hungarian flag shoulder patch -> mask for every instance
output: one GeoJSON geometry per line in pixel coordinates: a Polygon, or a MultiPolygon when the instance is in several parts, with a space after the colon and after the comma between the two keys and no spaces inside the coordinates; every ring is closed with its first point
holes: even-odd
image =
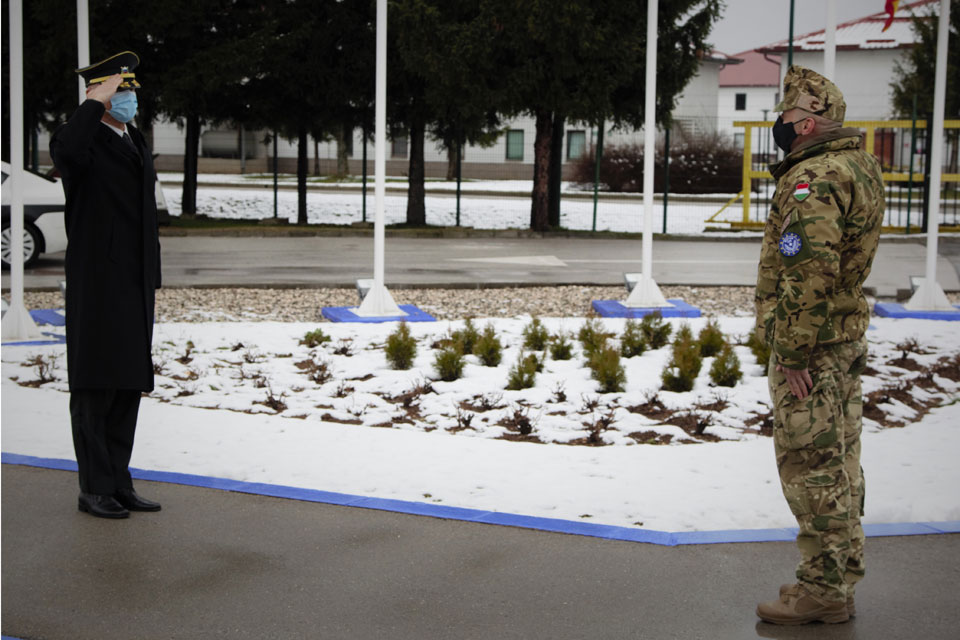
{"type": "Polygon", "coordinates": [[[800,183],[796,185],[793,195],[796,200],[801,201],[805,200],[810,194],[810,187],[809,183],[800,183]]]}

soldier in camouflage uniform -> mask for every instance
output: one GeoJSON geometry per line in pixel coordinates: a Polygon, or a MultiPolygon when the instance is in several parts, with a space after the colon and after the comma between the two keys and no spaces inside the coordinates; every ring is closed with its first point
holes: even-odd
{"type": "Polygon", "coordinates": [[[765,229],[755,295],[758,335],[773,347],[768,372],[773,411],[776,460],[784,495],[799,525],[798,544],[803,557],[796,570],[797,584],[781,586],[780,599],[758,605],[757,615],[765,621],[782,624],[802,624],[815,621],[846,622],[853,613],[854,587],[864,574],[862,517],[865,486],[859,460],[862,407],[860,375],[866,364],[867,344],[865,336],[871,310],[861,290],[876,252],[884,209],[884,193],[880,166],[873,156],[861,149],[860,131],[842,127],[846,107],[842,94],[831,81],[808,69],[792,65],[784,78],[784,99],[775,109],[783,113],[774,127],[774,138],[787,154],[784,160],[770,168],[778,183],[765,229]]]}

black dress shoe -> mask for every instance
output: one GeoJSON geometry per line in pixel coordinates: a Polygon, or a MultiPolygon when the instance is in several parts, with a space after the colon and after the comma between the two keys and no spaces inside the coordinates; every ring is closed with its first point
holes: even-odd
{"type": "Polygon", "coordinates": [[[80,493],[78,501],[78,508],[79,510],[101,518],[120,519],[129,517],[129,511],[111,496],[86,493],[80,493]]]}
{"type": "Polygon", "coordinates": [[[159,503],[142,498],[132,489],[118,491],[114,496],[118,503],[130,511],[152,512],[161,511],[161,506],[159,503]]]}

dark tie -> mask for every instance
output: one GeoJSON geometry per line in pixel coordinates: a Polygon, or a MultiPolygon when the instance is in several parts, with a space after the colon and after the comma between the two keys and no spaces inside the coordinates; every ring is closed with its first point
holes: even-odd
{"type": "Polygon", "coordinates": [[[130,135],[125,131],[122,136],[123,140],[129,147],[132,150],[138,155],[140,154],[130,135]]]}

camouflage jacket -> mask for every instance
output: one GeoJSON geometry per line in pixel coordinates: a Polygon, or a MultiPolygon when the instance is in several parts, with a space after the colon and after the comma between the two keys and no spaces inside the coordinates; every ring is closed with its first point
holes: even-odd
{"type": "Polygon", "coordinates": [[[823,134],[794,150],[781,162],[770,167],[778,184],[765,228],[755,295],[758,335],[772,346],[778,363],[789,369],[806,369],[811,351],[815,346],[855,340],[863,336],[869,323],[869,306],[862,292],[862,285],[869,273],[877,249],[885,203],[881,169],[875,157],[860,149],[860,133],[853,129],[843,128],[823,134]]]}

